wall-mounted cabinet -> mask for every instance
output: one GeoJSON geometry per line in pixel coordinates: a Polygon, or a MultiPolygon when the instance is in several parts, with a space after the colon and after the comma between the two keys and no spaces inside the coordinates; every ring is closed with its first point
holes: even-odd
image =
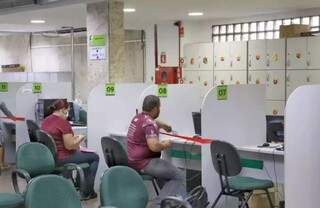
{"type": "Polygon", "coordinates": [[[280,100],[284,101],[286,99],[285,96],[285,86],[286,88],[285,79],[285,70],[270,70],[266,72],[266,88],[267,86],[266,95],[266,99],[271,100],[280,100]]]}
{"type": "Polygon", "coordinates": [[[186,84],[196,84],[206,86],[213,86],[213,71],[201,71],[189,70],[185,70],[183,76],[183,83],[186,84]]]}
{"type": "Polygon", "coordinates": [[[198,43],[196,44],[187,44],[184,46],[184,50],[183,67],[185,70],[213,70],[213,44],[211,43],[198,43]]]}
{"type": "Polygon", "coordinates": [[[267,100],[266,103],[266,114],[269,115],[284,115],[285,109],[285,101],[273,101],[267,100]]]}
{"type": "Polygon", "coordinates": [[[214,86],[220,85],[239,84],[247,84],[247,75],[246,71],[215,71],[214,74],[214,86]]]}

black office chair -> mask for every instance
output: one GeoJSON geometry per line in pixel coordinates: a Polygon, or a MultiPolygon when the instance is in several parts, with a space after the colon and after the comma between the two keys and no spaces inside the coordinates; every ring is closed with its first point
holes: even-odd
{"type": "MultiPolygon", "coordinates": [[[[85,179],[82,173],[83,173],[83,169],[89,168],[89,164],[87,163],[83,163],[79,164],[71,163],[68,167],[68,169],[69,173],[73,171],[77,171],[77,177],[76,179],[72,178],[71,174],[69,174],[65,172],[65,168],[62,167],[64,166],[56,166],[55,171],[56,169],[57,174],[63,173],[67,178],[71,176],[70,180],[71,179],[75,185],[75,187],[79,188],[81,194],[85,195],[84,194],[86,190],[86,184],[85,179]]],[[[57,149],[56,145],[52,136],[47,133],[46,132],[41,130],[36,130],[36,135],[37,141],[43,144],[48,147],[48,148],[51,152],[56,162],[57,149]]]]}
{"type": "Polygon", "coordinates": [[[28,132],[30,140],[30,142],[37,142],[36,133],[37,130],[40,130],[40,128],[36,122],[32,120],[26,120],[27,128],[28,128],[28,132]]]}
{"type": "Polygon", "coordinates": [[[267,195],[270,207],[273,208],[273,205],[268,189],[274,186],[273,182],[269,180],[262,180],[250,177],[240,176],[239,175],[242,169],[240,161],[240,157],[238,152],[234,146],[226,142],[222,141],[214,141],[211,145],[211,155],[214,167],[216,171],[219,175],[221,190],[212,207],[213,208],[215,207],[222,195],[232,196],[238,198],[240,203],[240,208],[249,208],[248,201],[253,193],[254,190],[264,190],[267,195]]]}
{"type": "MultiPolygon", "coordinates": [[[[128,158],[126,150],[120,142],[114,138],[110,137],[102,137],[101,139],[101,143],[105,161],[109,168],[115,166],[128,166],[128,158]]],[[[143,180],[152,182],[154,189],[157,195],[159,195],[159,191],[157,183],[155,177],[148,175],[147,174],[139,173],[141,176],[143,180]]]]}

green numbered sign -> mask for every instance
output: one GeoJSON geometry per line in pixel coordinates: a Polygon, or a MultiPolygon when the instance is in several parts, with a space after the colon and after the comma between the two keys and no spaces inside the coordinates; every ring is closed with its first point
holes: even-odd
{"type": "Polygon", "coordinates": [[[105,92],[106,96],[115,96],[115,84],[113,83],[107,83],[105,86],[105,92]]]}
{"type": "Polygon", "coordinates": [[[227,100],[228,98],[228,87],[225,85],[220,85],[222,86],[218,86],[217,89],[217,100],[227,100]]]}
{"type": "Polygon", "coordinates": [[[0,92],[3,93],[7,93],[8,91],[8,83],[6,82],[0,82],[0,92]]]}
{"type": "Polygon", "coordinates": [[[33,93],[41,93],[42,91],[42,84],[40,83],[33,83],[33,85],[32,89],[33,93]]]}
{"type": "Polygon", "coordinates": [[[168,93],[167,85],[163,84],[162,85],[158,85],[158,97],[167,97],[168,93]]]}

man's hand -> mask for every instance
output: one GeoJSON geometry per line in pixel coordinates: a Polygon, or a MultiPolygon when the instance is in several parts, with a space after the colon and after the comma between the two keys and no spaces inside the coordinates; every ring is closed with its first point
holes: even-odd
{"type": "Polygon", "coordinates": [[[165,148],[166,149],[170,148],[172,145],[172,144],[171,140],[165,140],[161,142],[165,148]]]}
{"type": "Polygon", "coordinates": [[[171,132],[172,131],[172,127],[169,125],[160,121],[156,121],[157,124],[160,129],[163,129],[167,132],[171,132]]]}

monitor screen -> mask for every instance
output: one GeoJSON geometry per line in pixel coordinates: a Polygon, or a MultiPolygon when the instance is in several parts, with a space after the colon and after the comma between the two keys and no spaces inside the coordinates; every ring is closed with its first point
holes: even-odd
{"type": "Polygon", "coordinates": [[[192,115],[194,127],[195,134],[201,136],[201,112],[192,112],[192,115]]]}
{"type": "Polygon", "coordinates": [[[266,116],[266,121],[267,127],[266,125],[267,132],[267,136],[266,134],[267,140],[267,142],[284,142],[284,116],[266,116]]]}

